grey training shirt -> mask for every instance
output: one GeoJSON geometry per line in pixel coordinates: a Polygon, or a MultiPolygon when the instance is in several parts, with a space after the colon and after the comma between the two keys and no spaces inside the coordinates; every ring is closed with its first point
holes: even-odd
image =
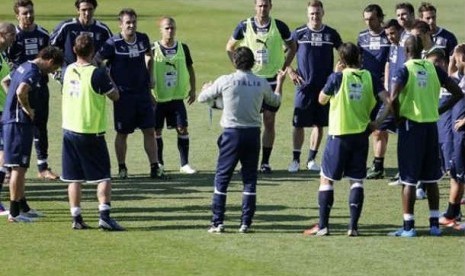
{"type": "Polygon", "coordinates": [[[238,70],[231,74],[221,76],[208,88],[201,92],[198,98],[198,102],[206,102],[211,101],[218,97],[222,97],[224,106],[220,125],[224,128],[238,128],[261,127],[261,117],[260,112],[263,100],[269,105],[274,106],[278,106],[281,101],[281,96],[273,92],[266,79],[261,78],[248,71],[238,70]]]}

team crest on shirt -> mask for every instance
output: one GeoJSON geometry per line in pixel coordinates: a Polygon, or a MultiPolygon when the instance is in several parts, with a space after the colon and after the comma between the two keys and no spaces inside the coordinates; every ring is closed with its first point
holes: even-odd
{"type": "Polygon", "coordinates": [[[86,34],[90,36],[88,37],[94,38],[94,33],[92,32],[82,31],[81,30],[80,35],[86,34]]]}
{"type": "Polygon", "coordinates": [[[144,49],[144,43],[143,42],[139,42],[139,49],[144,49]]]}
{"type": "Polygon", "coordinates": [[[330,41],[331,39],[331,34],[324,34],[324,41],[330,41]]]}
{"type": "Polygon", "coordinates": [[[100,33],[96,33],[95,36],[95,40],[101,40],[101,34],[100,33]]]}
{"type": "Polygon", "coordinates": [[[445,45],[446,43],[444,38],[440,37],[436,37],[436,39],[435,44],[438,45],[445,45]]]}

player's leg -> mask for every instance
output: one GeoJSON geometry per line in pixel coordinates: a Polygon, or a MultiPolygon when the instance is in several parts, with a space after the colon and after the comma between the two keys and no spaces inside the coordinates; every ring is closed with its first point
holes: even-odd
{"type": "Polygon", "coordinates": [[[187,111],[184,103],[182,100],[173,101],[174,116],[173,120],[174,120],[173,124],[175,124],[177,132],[177,144],[180,156],[180,172],[187,174],[193,174],[197,171],[191,167],[189,163],[189,154],[190,138],[188,130],[188,126],[187,111]]]}
{"type": "Polygon", "coordinates": [[[121,133],[117,132],[115,138],[115,151],[117,159],[118,165],[118,176],[121,178],[127,178],[128,175],[127,168],[125,161],[126,160],[127,144],[127,140],[128,134],[124,133],[121,133]]]}
{"type": "Polygon", "coordinates": [[[276,112],[271,111],[264,109],[263,112],[263,122],[264,128],[262,136],[262,155],[261,166],[260,170],[264,173],[271,173],[271,167],[269,164],[271,154],[275,138],[275,122],[276,112]]]}
{"type": "Polygon", "coordinates": [[[293,139],[293,158],[290,165],[289,164],[288,171],[291,172],[296,172],[299,170],[300,166],[300,158],[302,146],[304,141],[305,131],[303,127],[293,127],[292,137],[293,139]]]}
{"type": "Polygon", "coordinates": [[[219,153],[214,182],[214,191],[212,199],[212,211],[213,215],[211,221],[212,225],[208,232],[215,233],[224,231],[224,217],[228,186],[232,176],[234,169],[237,164],[239,157],[238,153],[239,145],[239,130],[235,129],[228,129],[223,132],[218,139],[217,144],[219,149],[219,153]]]}
{"type": "Polygon", "coordinates": [[[388,137],[388,132],[385,130],[378,129],[380,130],[375,130],[372,134],[373,150],[374,154],[374,158],[372,163],[372,167],[368,169],[367,179],[379,179],[384,177],[384,157],[387,149],[388,137]]]}
{"type": "Polygon", "coordinates": [[[317,163],[315,159],[323,136],[323,127],[315,125],[312,129],[311,135],[310,138],[310,145],[309,154],[307,162],[307,168],[312,171],[320,171],[320,167],[317,163]]]}
{"type": "Polygon", "coordinates": [[[242,205],[241,226],[239,230],[242,234],[248,232],[252,223],[256,208],[256,195],[257,173],[257,167],[259,159],[260,145],[260,128],[251,128],[242,130],[241,129],[239,157],[242,167],[242,180],[243,184],[242,205]]]}

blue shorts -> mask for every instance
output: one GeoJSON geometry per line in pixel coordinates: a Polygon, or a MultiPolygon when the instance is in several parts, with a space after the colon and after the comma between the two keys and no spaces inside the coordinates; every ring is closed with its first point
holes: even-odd
{"type": "Polygon", "coordinates": [[[323,156],[322,163],[321,175],[326,178],[335,181],[339,180],[344,176],[354,180],[363,180],[366,176],[366,168],[369,146],[369,132],[367,131],[363,133],[337,136],[328,136],[323,156]]]}
{"type": "Polygon", "coordinates": [[[454,139],[453,143],[454,151],[452,156],[451,163],[450,173],[451,177],[459,183],[465,184],[465,129],[454,133],[454,139]]]}
{"type": "Polygon", "coordinates": [[[81,134],[66,130],[63,130],[63,137],[62,160],[62,171],[61,180],[68,182],[99,182],[111,179],[110,159],[104,135],[90,134],[81,134]]]}
{"type": "MultiPolygon", "coordinates": [[[[439,143],[443,143],[450,142],[453,140],[453,131],[452,114],[452,110],[449,110],[441,114],[439,119],[437,123],[438,131],[438,139],[439,143]]],[[[439,107],[444,102],[448,100],[451,96],[442,96],[439,101],[439,107]]]]}
{"type": "Polygon", "coordinates": [[[318,96],[320,91],[316,87],[310,86],[301,87],[296,90],[294,102],[294,111],[293,115],[292,124],[295,127],[308,127],[317,126],[321,127],[328,126],[329,110],[329,104],[322,106],[318,101],[318,96]]]}
{"type": "Polygon", "coordinates": [[[29,124],[11,123],[3,125],[4,154],[4,163],[6,167],[18,167],[29,168],[32,147],[33,137],[33,126],[29,124]]]}
{"type": "Polygon", "coordinates": [[[155,127],[155,115],[154,106],[152,102],[150,92],[144,93],[130,94],[123,91],[120,95],[119,101],[114,102],[114,123],[115,129],[118,133],[125,134],[133,133],[136,128],[144,129],[153,128],[155,127]]]}
{"type": "Polygon", "coordinates": [[[188,127],[187,113],[185,105],[183,100],[172,100],[172,101],[160,103],[157,103],[155,110],[155,129],[163,129],[165,120],[166,120],[166,125],[168,129],[180,127],[188,127]]]}
{"type": "Polygon", "coordinates": [[[440,157],[439,152],[438,135],[436,123],[419,123],[408,120],[398,125],[398,150],[397,148],[399,174],[401,182],[407,185],[415,185],[420,181],[426,183],[435,183],[442,177],[440,157]]]}
{"type": "MultiPolygon", "coordinates": [[[[378,130],[382,131],[386,131],[392,133],[396,133],[397,131],[396,120],[394,116],[390,114],[385,118],[385,119],[380,125],[378,128],[378,130]]],[[[377,110],[376,113],[377,114],[376,117],[377,118],[383,113],[384,109],[384,105],[380,105],[378,109],[378,107],[374,108],[377,110]]]]}
{"type": "MultiPolygon", "coordinates": [[[[265,110],[275,113],[279,110],[280,106],[281,105],[276,106],[272,106],[267,104],[264,102],[262,104],[261,112],[263,112],[265,110]]],[[[274,78],[267,78],[267,80],[269,83],[271,87],[272,91],[276,91],[275,90],[277,86],[276,81],[276,77],[272,77],[274,78]]]]}

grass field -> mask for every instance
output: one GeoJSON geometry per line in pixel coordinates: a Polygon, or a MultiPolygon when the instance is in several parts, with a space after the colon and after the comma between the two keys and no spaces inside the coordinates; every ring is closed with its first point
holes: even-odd
{"type": "MultiPolygon", "coordinates": [[[[175,133],[165,130],[165,164],[173,180],[164,182],[147,179],[149,168],[142,147],[142,137],[139,132],[130,137],[127,160],[130,178],[124,181],[115,180],[112,203],[114,217],[130,231],[118,233],[105,233],[97,230],[75,231],[70,230],[70,219],[65,184],[58,182],[42,182],[37,179],[35,165],[29,170],[26,193],[32,207],[44,212],[46,217],[31,225],[12,225],[0,220],[0,251],[2,255],[0,275],[281,275],[465,275],[465,234],[447,230],[442,238],[428,237],[427,202],[419,201],[416,205],[417,226],[420,237],[407,240],[387,237],[386,233],[395,229],[402,223],[401,216],[400,191],[398,187],[389,187],[386,180],[367,181],[365,185],[366,201],[360,222],[361,238],[346,238],[345,233],[349,215],[347,206],[348,186],[344,180],[336,185],[335,202],[330,223],[333,236],[317,239],[309,239],[302,236],[302,230],[316,222],[318,214],[317,197],[318,175],[303,171],[292,175],[287,172],[287,166],[292,157],[291,126],[293,88],[287,81],[284,102],[277,117],[277,138],[271,162],[275,170],[271,176],[260,176],[258,190],[258,208],[253,227],[254,233],[245,236],[237,233],[240,213],[241,181],[236,175],[231,183],[227,206],[226,235],[211,235],[205,232],[209,223],[212,182],[217,154],[216,139],[221,130],[218,124],[220,113],[215,111],[212,126],[208,122],[207,106],[195,104],[188,108],[191,140],[191,164],[201,172],[192,176],[178,175],[179,164],[175,133]]],[[[253,0],[220,1],[206,0],[189,1],[161,0],[156,1],[142,0],[137,1],[101,0],[95,17],[106,22],[114,32],[118,31],[116,15],[121,8],[131,6],[139,13],[139,31],[148,33],[152,40],[159,38],[156,20],[162,15],[172,15],[177,19],[178,38],[190,46],[198,79],[198,89],[201,83],[233,70],[223,49],[233,29],[240,20],[253,14],[253,0]]],[[[340,31],[344,41],[355,41],[357,33],[364,28],[360,13],[368,1],[327,1],[325,22],[340,31]]],[[[61,100],[58,86],[52,81],[49,125],[50,147],[50,163],[55,171],[61,171],[61,100]]],[[[60,21],[75,15],[74,1],[36,0],[36,21],[50,30],[60,21]]],[[[438,10],[438,24],[455,33],[460,41],[465,41],[463,10],[465,6],[463,0],[449,0],[436,2],[438,10]]],[[[272,14],[286,22],[292,30],[306,22],[306,1],[287,0],[281,1],[275,0],[272,14]]],[[[98,218],[94,185],[86,185],[83,200],[84,216],[89,224],[96,227],[98,218]]],[[[390,177],[396,172],[395,135],[390,142],[386,163],[390,177]]],[[[0,20],[15,20],[11,7],[13,1],[2,0],[0,4],[0,20]]],[[[115,174],[116,159],[113,148],[114,133],[109,113],[110,123],[107,138],[115,174]]],[[[441,182],[441,209],[446,208],[448,184],[446,179],[441,182]]],[[[394,16],[393,1],[380,0],[388,19],[394,16]]],[[[7,203],[7,193],[5,187],[0,198],[7,203]]],[[[305,145],[302,158],[306,158],[307,145],[305,145]]],[[[417,7],[420,1],[411,1],[417,7]]]]}

